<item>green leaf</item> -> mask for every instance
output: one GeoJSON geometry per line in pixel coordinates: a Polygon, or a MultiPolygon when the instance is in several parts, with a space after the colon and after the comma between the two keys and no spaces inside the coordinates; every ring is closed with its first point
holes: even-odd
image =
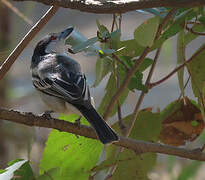
{"type": "Polygon", "coordinates": [[[153,44],[154,39],[159,25],[160,19],[158,16],[154,16],[156,17],[147,20],[136,29],[134,33],[134,37],[135,39],[141,46],[146,47],[151,47],[153,44]]]}
{"type": "MultiPolygon", "coordinates": [[[[177,64],[182,64],[184,61],[185,54],[184,54],[185,49],[184,45],[185,47],[184,42],[184,29],[179,33],[177,43],[177,64]]],[[[181,91],[183,96],[184,96],[184,67],[180,69],[177,73],[179,85],[181,91]]]]}
{"type": "Polygon", "coordinates": [[[134,57],[139,56],[144,50],[146,48],[138,44],[136,40],[134,39],[130,39],[132,40],[120,41],[119,43],[119,47],[123,48],[125,48],[115,54],[119,55],[124,56],[129,56],[134,57]]]}
{"type": "MultiPolygon", "coordinates": [[[[116,80],[114,75],[113,73],[111,74],[106,87],[106,93],[103,98],[98,109],[99,113],[102,115],[104,114],[109,104],[111,99],[116,92],[117,91],[116,80]]],[[[129,90],[128,91],[127,87],[120,97],[119,100],[120,105],[122,105],[127,97],[129,90]]],[[[113,116],[117,111],[117,106],[116,103],[113,109],[110,114],[110,116],[113,116]]]]}
{"type": "MultiPolygon", "coordinates": [[[[184,42],[185,46],[189,44],[191,42],[198,37],[200,36],[196,34],[194,34],[191,32],[187,32],[184,36],[184,42]]],[[[205,24],[196,24],[191,28],[196,32],[204,32],[205,30],[205,24]]]]}
{"type": "MultiPolygon", "coordinates": [[[[117,157],[117,160],[122,159],[125,161],[117,161],[114,163],[118,163],[117,169],[116,170],[112,177],[113,180],[125,179],[128,180],[138,179],[143,180],[148,180],[147,174],[153,168],[156,163],[156,159],[157,155],[153,153],[149,153],[138,155],[134,152],[130,150],[126,149],[117,157]]],[[[140,111],[137,119],[133,129],[129,137],[134,139],[141,140],[156,142],[158,141],[158,137],[160,133],[161,127],[161,122],[160,118],[159,113],[154,113],[147,111],[140,111]]],[[[113,159],[115,156],[116,151],[117,153],[117,147],[111,145],[108,149],[107,155],[107,159],[113,159]]],[[[130,115],[123,119],[124,124],[129,124],[129,122],[132,116],[130,115]]],[[[117,123],[112,127],[119,133],[120,133],[119,127],[117,123]]]]}
{"type": "Polygon", "coordinates": [[[14,176],[13,176],[12,180],[16,180],[14,179],[18,180],[18,179],[22,180],[35,179],[32,169],[29,163],[29,161],[26,162],[18,169],[14,172],[14,176]]]}
{"type": "Polygon", "coordinates": [[[193,161],[192,163],[184,167],[180,173],[177,179],[178,180],[188,180],[196,175],[197,172],[200,167],[200,166],[202,163],[198,161],[193,161]]]}
{"type": "Polygon", "coordinates": [[[98,27],[99,32],[102,34],[106,32],[107,33],[109,33],[109,30],[107,29],[108,28],[101,24],[100,23],[97,19],[96,22],[96,23],[98,27]]]}
{"type": "Polygon", "coordinates": [[[143,74],[141,72],[137,71],[136,70],[135,76],[132,77],[128,85],[129,90],[133,91],[133,90],[137,89],[138,90],[142,90],[140,91],[147,92],[148,90],[148,88],[144,85],[142,81],[143,77],[143,74]]]}
{"type": "MultiPolygon", "coordinates": [[[[204,77],[205,71],[205,60],[204,62],[205,56],[205,51],[203,51],[195,57],[187,66],[191,72],[192,88],[194,95],[200,99],[203,92],[205,80],[205,75],[204,77]]],[[[201,48],[205,46],[203,44],[201,48]]]]}
{"type": "MultiPolygon", "coordinates": [[[[65,132],[60,132],[56,130],[52,130],[46,143],[46,146],[43,153],[43,157],[40,163],[40,168],[41,174],[50,170],[54,168],[59,168],[60,173],[54,173],[55,179],[66,180],[71,180],[75,179],[82,180],[88,179],[89,175],[90,175],[89,171],[97,162],[99,158],[100,153],[103,147],[101,143],[95,140],[79,136],[77,138],[74,134],[70,134],[65,132]]],[[[76,119],[76,115],[64,115],[60,117],[69,121],[73,121],[76,119]]],[[[83,123],[87,123],[86,119],[82,119],[83,123]]]]}
{"type": "Polygon", "coordinates": [[[152,66],[153,60],[150,58],[145,58],[143,62],[139,65],[138,71],[142,72],[146,70],[151,64],[152,66]]]}
{"type": "Polygon", "coordinates": [[[73,47],[72,50],[74,53],[77,53],[82,51],[86,49],[90,46],[95,44],[98,40],[98,38],[96,37],[92,37],[94,38],[91,38],[73,47]]]}
{"type": "Polygon", "coordinates": [[[95,81],[93,85],[95,87],[99,85],[99,84],[106,75],[110,72],[111,72],[112,68],[112,59],[108,57],[103,57],[105,58],[98,58],[97,62],[96,63],[96,77],[95,81]]]}

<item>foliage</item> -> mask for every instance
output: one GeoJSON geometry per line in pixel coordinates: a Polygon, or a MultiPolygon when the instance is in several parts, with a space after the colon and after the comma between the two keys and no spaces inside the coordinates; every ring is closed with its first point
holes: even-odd
{"type": "MultiPolygon", "coordinates": [[[[128,78],[128,83],[124,88],[109,114],[115,121],[112,127],[120,134],[122,129],[118,122],[121,111],[129,93],[133,93],[146,95],[151,87],[148,79],[145,83],[145,71],[149,71],[151,67],[155,67],[154,59],[147,57],[148,52],[142,60],[139,57],[148,50],[154,54],[156,49],[160,48],[169,39],[177,37],[177,65],[183,64],[187,60],[191,61],[177,71],[179,86],[183,97],[175,100],[170,104],[168,104],[162,112],[152,112],[147,109],[143,110],[138,109],[138,115],[129,135],[131,139],[143,140],[151,142],[160,142],[177,146],[194,141],[201,133],[204,127],[204,119],[205,73],[205,64],[204,60],[205,56],[204,44],[196,48],[195,55],[192,59],[187,59],[185,52],[187,46],[194,40],[204,34],[205,30],[205,14],[203,8],[180,8],[165,22],[165,18],[170,10],[169,8],[145,9],[144,11],[155,14],[133,30],[133,38],[128,40],[122,38],[123,35],[120,30],[120,24],[116,20],[121,18],[120,15],[114,15],[113,30],[109,32],[109,28],[97,21],[97,25],[98,29],[95,37],[87,39],[79,32],[75,31],[73,36],[66,43],[72,45],[72,52],[77,53],[83,51],[88,52],[97,56],[96,71],[96,77],[93,87],[99,86],[104,79],[107,82],[105,88],[105,93],[98,108],[98,112],[103,116],[108,110],[109,105],[113,103],[113,97],[128,78]],[[191,100],[186,96],[185,75],[187,71],[191,77],[191,82],[193,93],[198,101],[191,100]],[[128,76],[131,71],[135,70],[131,77],[128,76]]],[[[40,164],[40,174],[36,179],[55,179],[68,180],[76,179],[80,180],[93,179],[96,177],[106,178],[109,174],[110,169],[116,165],[116,169],[112,174],[111,179],[116,180],[125,179],[129,180],[136,179],[145,180],[149,179],[148,174],[156,164],[157,154],[153,153],[142,154],[126,149],[119,153],[119,148],[113,145],[109,145],[105,149],[99,141],[77,136],[56,130],[52,130],[49,135],[40,164]]],[[[20,176],[20,179],[31,179],[35,177],[28,161],[24,160],[18,160],[9,165],[16,168],[7,175],[9,177],[20,176]]],[[[185,180],[191,177],[196,172],[200,165],[198,162],[193,162],[180,173],[178,180],[185,180]]],[[[133,112],[125,116],[122,112],[122,121],[128,128],[133,116],[133,112]]],[[[61,115],[61,119],[74,122],[78,117],[75,115],[61,115]]],[[[5,170],[0,170],[0,177],[11,170],[6,168],[5,170]]],[[[82,123],[87,124],[87,121],[83,118],[82,123]]],[[[158,85],[166,80],[156,83],[158,85]]]]}

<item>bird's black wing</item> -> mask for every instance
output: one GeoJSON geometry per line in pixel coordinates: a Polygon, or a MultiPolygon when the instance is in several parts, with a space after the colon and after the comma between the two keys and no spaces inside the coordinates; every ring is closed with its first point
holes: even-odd
{"type": "Polygon", "coordinates": [[[75,103],[82,102],[83,98],[84,99],[86,91],[86,79],[84,75],[80,74],[76,74],[72,72],[64,71],[60,71],[62,72],[56,72],[52,74],[51,74],[43,79],[37,76],[38,77],[33,77],[33,83],[36,88],[44,93],[61,98],[71,103],[75,103]]]}

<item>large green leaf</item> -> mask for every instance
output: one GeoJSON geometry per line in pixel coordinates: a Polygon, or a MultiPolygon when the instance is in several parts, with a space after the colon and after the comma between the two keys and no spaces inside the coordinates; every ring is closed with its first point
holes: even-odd
{"type": "MultiPolygon", "coordinates": [[[[95,167],[95,170],[99,170],[96,168],[104,169],[108,167],[113,164],[118,164],[117,168],[115,172],[112,177],[113,180],[125,179],[128,180],[138,179],[143,180],[148,180],[147,174],[154,166],[156,162],[156,159],[157,155],[153,153],[149,153],[138,155],[134,152],[130,150],[126,149],[115,159],[115,154],[117,151],[117,147],[116,147],[112,145],[108,147],[107,152],[107,160],[104,161],[99,167],[95,167]]],[[[135,139],[148,141],[157,142],[158,141],[158,137],[160,133],[161,127],[161,122],[160,118],[159,113],[154,113],[147,111],[141,111],[139,114],[133,129],[129,137],[135,139]]],[[[127,124],[128,124],[132,116],[130,115],[123,119],[126,125],[127,124]]],[[[118,133],[120,133],[120,132],[118,124],[116,124],[113,126],[118,133]]]]}
{"type": "MultiPolygon", "coordinates": [[[[46,143],[46,146],[43,153],[43,157],[40,163],[41,174],[48,171],[52,169],[59,168],[59,172],[58,170],[53,173],[55,179],[66,180],[71,180],[75,179],[82,180],[88,179],[89,175],[89,171],[97,162],[99,158],[100,153],[103,147],[103,145],[98,141],[87,138],[81,136],[77,137],[75,135],[64,132],[60,132],[56,130],[52,130],[46,143]]],[[[64,115],[63,118],[70,121],[74,121],[78,116],[74,115],[64,115]]]]}
{"type": "Polygon", "coordinates": [[[146,47],[151,47],[153,43],[157,30],[159,25],[160,19],[158,16],[154,16],[156,17],[147,20],[136,29],[134,33],[134,37],[135,39],[141,46],[146,47]]]}
{"type": "MultiPolygon", "coordinates": [[[[113,73],[111,74],[106,87],[106,93],[103,98],[98,109],[99,113],[102,115],[103,115],[107,108],[109,104],[111,99],[116,92],[117,90],[116,80],[114,75],[113,73]]],[[[125,90],[120,97],[119,100],[120,105],[122,105],[127,97],[127,96],[129,92],[130,91],[126,88],[125,90]]],[[[116,103],[113,109],[110,114],[110,116],[113,116],[117,111],[117,105],[116,103]]]]}

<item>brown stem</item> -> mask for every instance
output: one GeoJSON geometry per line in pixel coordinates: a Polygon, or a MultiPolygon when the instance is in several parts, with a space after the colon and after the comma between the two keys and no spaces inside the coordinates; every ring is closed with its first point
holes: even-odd
{"type": "Polygon", "coordinates": [[[104,14],[125,13],[131,11],[133,11],[139,9],[151,8],[162,7],[184,7],[182,8],[189,7],[197,7],[201,6],[202,8],[205,4],[205,0],[136,0],[131,1],[129,0],[108,1],[92,0],[75,1],[73,0],[57,0],[53,1],[49,0],[14,0],[17,1],[34,1],[43,3],[49,5],[55,5],[66,8],[75,9],[81,11],[93,13],[104,14]]]}
{"type": "Polygon", "coordinates": [[[169,12],[163,20],[161,24],[159,25],[157,33],[156,33],[154,41],[156,41],[160,36],[163,29],[163,28],[166,24],[172,17],[177,11],[177,8],[174,8],[169,11],[169,12]]]}
{"type": "Polygon", "coordinates": [[[197,52],[193,54],[191,58],[176,68],[166,76],[158,81],[157,81],[153,83],[149,83],[148,85],[149,89],[150,89],[162,83],[168,79],[178,71],[193,60],[194,60],[195,57],[203,51],[205,50],[205,46],[203,47],[197,51],[197,52]]]}
{"type": "Polygon", "coordinates": [[[44,26],[51,18],[57,11],[60,8],[56,6],[52,6],[43,16],[31,29],[24,37],[21,41],[15,48],[8,57],[3,63],[0,68],[0,81],[8,71],[17,58],[28,44],[35,36],[44,26]]]}
{"type": "MultiPolygon", "coordinates": [[[[56,129],[60,131],[67,132],[86,137],[94,139],[98,139],[97,138],[95,131],[90,127],[82,125],[77,125],[76,123],[72,123],[65,121],[52,118],[49,118],[45,116],[38,116],[33,114],[29,112],[21,112],[12,110],[8,110],[0,108],[0,119],[2,120],[6,120],[11,122],[15,122],[19,124],[23,124],[29,126],[42,127],[47,128],[51,128],[56,129]]],[[[205,161],[205,153],[201,153],[200,148],[190,150],[188,149],[182,148],[156,143],[147,142],[124,137],[120,137],[120,141],[113,143],[115,145],[130,149],[138,152],[145,153],[150,152],[166,154],[173,155],[185,158],[194,160],[205,161]]]]}

